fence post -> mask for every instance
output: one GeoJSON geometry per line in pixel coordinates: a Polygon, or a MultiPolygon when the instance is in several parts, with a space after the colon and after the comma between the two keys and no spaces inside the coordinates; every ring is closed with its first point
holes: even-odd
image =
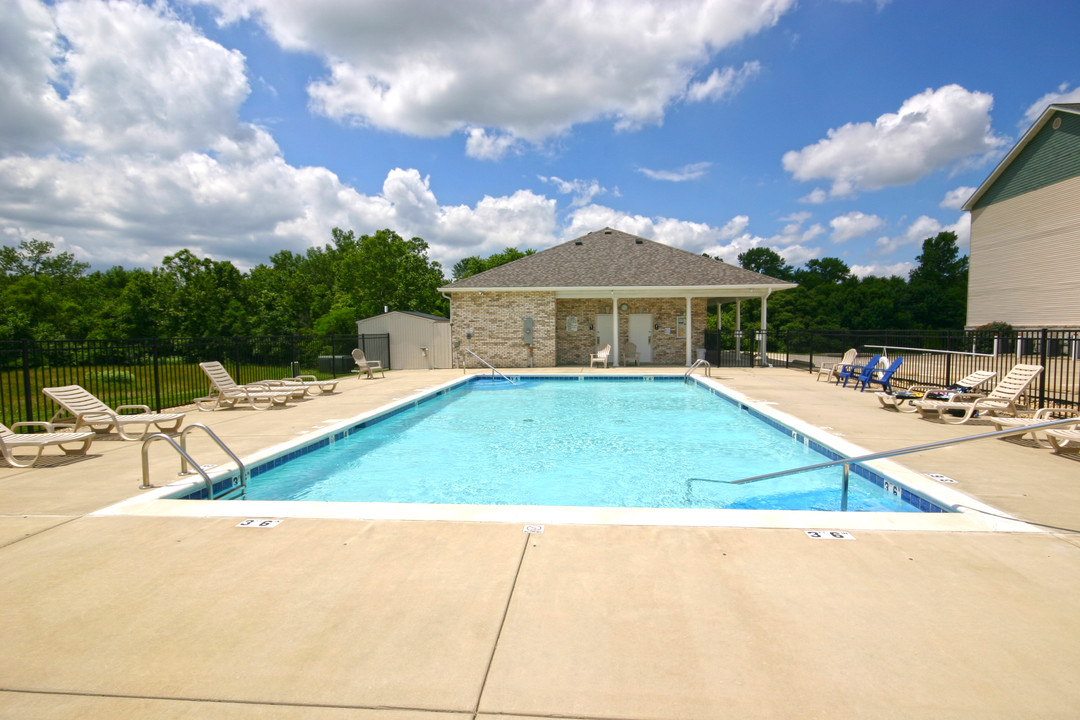
{"type": "Polygon", "coordinates": [[[163,406],[162,402],[161,393],[159,367],[159,354],[158,339],[155,337],[152,341],[153,377],[155,396],[155,400],[156,412],[160,412],[163,406]]]}
{"type": "Polygon", "coordinates": [[[1043,372],[1039,374],[1039,394],[1038,399],[1040,408],[1046,406],[1046,391],[1047,361],[1048,327],[1041,330],[1040,351],[1040,364],[1043,368],[1043,372]]]}
{"type": "Polygon", "coordinates": [[[814,333],[811,329],[809,339],[809,345],[808,352],[809,350],[808,370],[811,374],[813,373],[814,363],[813,364],[814,346],[814,333]]]}
{"type": "Polygon", "coordinates": [[[32,401],[33,397],[31,387],[30,376],[29,353],[29,340],[25,339],[22,342],[22,362],[23,368],[24,402],[25,407],[24,416],[27,421],[34,421],[32,401]]]}

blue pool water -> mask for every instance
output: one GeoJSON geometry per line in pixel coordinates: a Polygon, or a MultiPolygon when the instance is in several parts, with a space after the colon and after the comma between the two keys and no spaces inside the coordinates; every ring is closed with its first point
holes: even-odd
{"type": "MultiPolygon", "coordinates": [[[[833,468],[739,486],[716,482],[823,462],[829,459],[708,390],[680,381],[527,380],[510,389],[505,382],[480,378],[255,476],[250,480],[245,499],[414,503],[675,508],[730,508],[840,510],[841,469],[833,468]]],[[[877,485],[852,473],[847,509],[857,511],[919,512],[916,508],[877,485]]]]}

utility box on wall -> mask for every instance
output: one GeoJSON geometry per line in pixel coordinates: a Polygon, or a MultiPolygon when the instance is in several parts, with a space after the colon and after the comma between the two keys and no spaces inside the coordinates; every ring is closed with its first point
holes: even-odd
{"type": "Polygon", "coordinates": [[[534,326],[534,321],[532,317],[526,316],[523,320],[523,342],[528,345],[532,345],[534,341],[534,334],[533,330],[534,326]]]}

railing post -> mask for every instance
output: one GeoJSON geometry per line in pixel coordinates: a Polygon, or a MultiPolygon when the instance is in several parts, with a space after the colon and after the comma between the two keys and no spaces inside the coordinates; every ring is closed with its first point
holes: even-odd
{"type": "Polygon", "coordinates": [[[849,485],[850,479],[850,463],[844,463],[842,467],[843,470],[842,481],[841,511],[846,513],[848,506],[849,485]]]}
{"type": "Polygon", "coordinates": [[[1044,368],[1043,372],[1039,374],[1038,404],[1040,408],[1047,406],[1046,397],[1047,355],[1048,336],[1049,330],[1045,327],[1041,330],[1040,351],[1040,365],[1044,368]]]}
{"type": "Polygon", "coordinates": [[[24,417],[26,421],[34,421],[33,405],[32,404],[33,396],[31,388],[29,354],[29,340],[25,338],[22,342],[23,388],[24,392],[24,417]]]}
{"type": "Polygon", "coordinates": [[[814,365],[813,363],[814,349],[814,331],[811,329],[809,337],[809,349],[808,372],[813,373],[813,369],[814,365]]]}
{"type": "Polygon", "coordinates": [[[153,375],[155,402],[156,412],[160,412],[163,406],[161,394],[159,363],[159,355],[158,338],[153,338],[152,343],[153,375]]]}

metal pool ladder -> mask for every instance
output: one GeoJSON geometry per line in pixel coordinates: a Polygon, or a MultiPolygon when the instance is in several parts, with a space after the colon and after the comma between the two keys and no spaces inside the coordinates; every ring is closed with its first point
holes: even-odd
{"type": "Polygon", "coordinates": [[[711,376],[711,365],[706,359],[697,359],[684,374],[684,378],[689,377],[695,369],[701,366],[705,366],[705,376],[711,376]]]}
{"type": "Polygon", "coordinates": [[[248,477],[247,467],[228,446],[206,425],[199,423],[187,425],[180,434],[179,445],[171,436],[159,432],[146,438],[142,446],[142,484],[139,489],[148,489],[156,486],[150,483],[149,476],[148,447],[157,440],[164,440],[176,450],[181,458],[181,466],[180,475],[192,474],[191,468],[202,477],[206,487],[208,499],[218,499],[245,490],[248,477]],[[215,495],[213,482],[203,468],[191,458],[186,447],[186,440],[189,433],[197,428],[206,432],[211,438],[237,465],[239,473],[234,479],[234,484],[215,495]]]}
{"type": "Polygon", "coordinates": [[[499,371],[493,366],[469,348],[465,348],[465,351],[477,358],[482,363],[492,370],[492,380],[495,376],[497,374],[512,385],[517,385],[512,380],[499,371]]]}

